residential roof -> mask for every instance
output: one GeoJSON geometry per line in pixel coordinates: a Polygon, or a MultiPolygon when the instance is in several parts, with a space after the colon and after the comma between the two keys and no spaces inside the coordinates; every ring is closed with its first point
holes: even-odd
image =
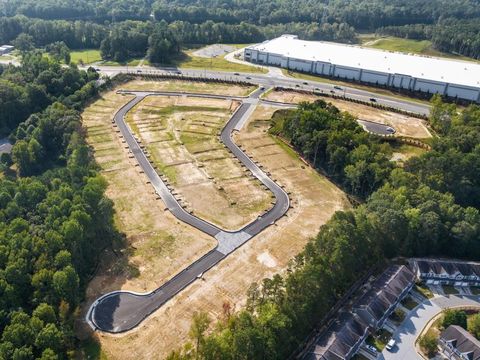
{"type": "Polygon", "coordinates": [[[480,276],[480,264],[472,262],[467,262],[447,260],[429,259],[413,259],[413,262],[418,268],[421,273],[432,273],[440,275],[442,274],[451,275],[455,275],[460,274],[464,276],[468,276],[473,275],[480,276]]]}
{"type": "Polygon", "coordinates": [[[347,359],[351,354],[352,349],[360,342],[362,342],[368,331],[368,325],[356,315],[349,313],[341,313],[337,318],[328,331],[321,337],[317,341],[310,352],[306,355],[305,359],[312,360],[340,360],[347,359]]]}
{"type": "Polygon", "coordinates": [[[414,282],[415,276],[410,269],[403,265],[392,265],[376,279],[372,285],[370,290],[355,303],[355,308],[360,308],[367,309],[377,321],[381,319],[389,308],[397,302],[401,294],[414,282]]]}
{"type": "Polygon", "coordinates": [[[440,338],[445,341],[448,342],[462,354],[465,354],[469,360],[480,360],[480,341],[476,339],[473,335],[461,327],[456,325],[451,325],[442,332],[440,338]]]}
{"type": "Polygon", "coordinates": [[[472,87],[480,88],[480,64],[473,62],[410,54],[366,48],[359,46],[325,42],[299,40],[296,35],[283,35],[277,38],[252,46],[248,48],[302,60],[313,61],[320,61],[353,68],[358,68],[385,73],[408,75],[417,78],[472,87]]]}

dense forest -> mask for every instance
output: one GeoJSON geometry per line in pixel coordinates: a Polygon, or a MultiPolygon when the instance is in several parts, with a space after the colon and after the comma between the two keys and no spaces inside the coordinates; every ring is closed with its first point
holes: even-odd
{"type": "Polygon", "coordinates": [[[458,54],[473,58],[480,59],[480,23],[479,19],[469,20],[447,19],[433,25],[419,24],[399,26],[390,26],[377,29],[378,35],[388,35],[410,39],[423,40],[428,40],[432,41],[433,47],[438,50],[444,52],[458,54]]]}
{"type": "Polygon", "coordinates": [[[325,1],[299,0],[294,2],[281,0],[268,1],[264,0],[155,0],[40,0],[9,0],[3,7],[2,15],[11,16],[22,14],[29,17],[46,19],[93,20],[100,23],[106,20],[115,21],[130,19],[148,20],[153,13],[156,20],[165,20],[169,22],[180,20],[196,23],[201,23],[211,19],[216,22],[237,23],[246,22],[260,25],[295,22],[328,22],[347,23],[359,29],[374,29],[382,26],[418,23],[433,23],[442,18],[474,18],[480,16],[480,11],[477,0],[440,0],[435,2],[424,0],[333,0],[325,1]]]}
{"type": "Polygon", "coordinates": [[[206,334],[211,322],[207,314],[198,313],[194,316],[190,333],[192,343],[169,355],[170,359],[285,359],[296,349],[352,284],[376,264],[396,256],[445,256],[478,260],[480,256],[480,184],[476,175],[480,170],[480,106],[473,105],[461,111],[435,97],[430,123],[441,136],[434,139],[433,150],[408,161],[403,169],[388,163],[389,145],[383,144],[363,133],[349,115],[322,101],[311,104],[302,104],[298,110],[284,112],[277,114],[272,132],[284,136],[313,164],[340,182],[352,193],[366,197],[366,201],[351,211],[337,212],[332,218],[294,259],[285,275],[276,275],[250,287],[246,308],[237,313],[226,312],[210,334],[206,334]]]}
{"type": "Polygon", "coordinates": [[[76,345],[73,333],[73,324],[78,305],[83,296],[83,290],[97,263],[99,251],[109,244],[116,236],[112,220],[113,215],[112,204],[104,195],[106,184],[97,172],[81,128],[79,109],[98,92],[95,83],[98,76],[94,71],[83,72],[74,67],[61,67],[57,61],[48,59],[37,53],[25,53],[22,66],[1,68],[0,125],[4,132],[11,132],[10,138],[14,143],[12,155],[3,154],[0,159],[0,169],[4,172],[0,178],[0,359],[40,359],[45,360],[64,359],[71,355],[76,345]]]}
{"type": "Polygon", "coordinates": [[[186,44],[247,43],[258,42],[287,33],[293,33],[303,39],[333,41],[351,43],[357,42],[356,31],[366,31],[405,37],[431,40],[437,50],[478,58],[480,54],[479,26],[480,8],[478,0],[440,0],[435,2],[423,0],[339,0],[321,1],[301,0],[295,2],[278,0],[273,1],[233,0],[224,1],[212,0],[137,0],[133,1],[115,0],[34,0],[14,0],[3,3],[0,21],[0,43],[13,43],[18,46],[26,37],[17,38],[23,34],[29,35],[30,46],[43,48],[52,43],[62,41],[71,49],[102,48],[103,59],[123,61],[130,57],[148,56],[153,61],[167,62],[178,55],[177,49],[186,44]]]}

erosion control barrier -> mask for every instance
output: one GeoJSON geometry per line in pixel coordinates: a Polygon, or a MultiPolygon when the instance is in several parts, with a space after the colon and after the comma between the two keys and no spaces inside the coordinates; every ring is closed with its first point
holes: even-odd
{"type": "Polygon", "coordinates": [[[393,107],[373,102],[355,99],[349,97],[332,94],[323,92],[303,90],[299,89],[280,87],[275,87],[275,91],[288,91],[293,92],[310,95],[315,95],[321,97],[331,98],[334,99],[347,101],[368,106],[378,109],[383,110],[389,111],[397,113],[408,116],[414,117],[425,120],[429,118],[425,115],[416,113],[403,110],[393,107]]]}

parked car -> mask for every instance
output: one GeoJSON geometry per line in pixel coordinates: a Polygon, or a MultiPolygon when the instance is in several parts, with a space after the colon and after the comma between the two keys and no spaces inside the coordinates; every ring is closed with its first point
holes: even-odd
{"type": "Polygon", "coordinates": [[[142,70],[138,69],[137,72],[138,73],[142,73],[142,70]]]}
{"type": "Polygon", "coordinates": [[[303,82],[304,85],[308,85],[308,82],[303,82]]]}
{"type": "Polygon", "coordinates": [[[247,76],[246,79],[251,79],[251,77],[247,76]]]}
{"type": "Polygon", "coordinates": [[[386,346],[386,349],[389,351],[391,351],[394,347],[396,343],[394,339],[390,339],[386,346]]]}
{"type": "Polygon", "coordinates": [[[373,346],[368,344],[364,346],[366,347],[366,349],[375,354],[376,352],[377,354],[377,349],[373,346]]]}
{"type": "Polygon", "coordinates": [[[236,72],[235,71],[234,75],[239,76],[240,74],[236,72]]]}
{"type": "Polygon", "coordinates": [[[373,98],[368,99],[372,102],[376,102],[378,101],[374,98],[373,98]]]}
{"type": "Polygon", "coordinates": [[[295,87],[300,87],[300,85],[298,84],[296,84],[295,87]]]}
{"type": "Polygon", "coordinates": [[[339,86],[334,86],[334,89],[339,90],[344,90],[339,86]]]}

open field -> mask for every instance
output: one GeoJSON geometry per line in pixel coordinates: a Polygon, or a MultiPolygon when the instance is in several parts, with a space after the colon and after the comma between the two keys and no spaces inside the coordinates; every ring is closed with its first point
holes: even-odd
{"type": "Polygon", "coordinates": [[[236,96],[246,96],[257,88],[254,86],[244,86],[229,84],[221,84],[202,82],[190,82],[178,80],[165,80],[159,81],[135,80],[121,86],[122,89],[129,90],[143,90],[147,89],[151,91],[180,91],[196,93],[217,94],[236,96]]]}
{"type": "Polygon", "coordinates": [[[390,36],[378,37],[374,35],[361,36],[362,46],[383,50],[417,54],[429,56],[451,58],[451,59],[460,60],[472,61],[476,62],[477,60],[463,56],[442,52],[433,48],[431,40],[418,40],[401,38],[390,36]]]}
{"type": "Polygon", "coordinates": [[[391,144],[393,151],[391,160],[399,162],[400,164],[404,162],[412,157],[419,156],[428,151],[422,148],[410,145],[404,144],[394,143],[392,142],[391,144]]]}
{"type": "Polygon", "coordinates": [[[130,127],[146,147],[154,164],[158,166],[160,173],[164,174],[187,209],[197,216],[228,230],[236,230],[251,222],[272,206],[273,194],[264,189],[260,181],[248,175],[229,151],[221,144],[218,135],[240,103],[226,100],[182,97],[160,97],[150,96],[136,106],[126,118],[130,127]]]}
{"type": "Polygon", "coordinates": [[[77,50],[71,51],[70,55],[71,57],[71,62],[77,63],[83,62],[84,64],[88,64],[96,62],[102,60],[100,53],[100,51],[96,49],[87,49],[85,50],[77,50]]]}
{"type": "Polygon", "coordinates": [[[104,260],[99,269],[96,276],[90,283],[87,290],[87,304],[102,294],[113,290],[126,289],[143,292],[157,287],[200,256],[215,246],[216,241],[203,233],[176,220],[165,208],[161,200],[157,200],[152,187],[146,183],[147,179],[138,169],[111,123],[114,113],[131,98],[119,95],[112,91],[103,95],[101,99],[89,106],[83,113],[83,124],[87,131],[87,140],[94,150],[95,158],[101,169],[102,174],[108,182],[107,195],[114,203],[116,227],[126,236],[125,244],[116,244],[115,249],[107,249],[104,255],[104,260]],[[185,247],[190,251],[184,252],[185,247]]]}
{"type": "MultiPolygon", "coordinates": [[[[107,357],[114,359],[136,359],[140,358],[161,359],[188,339],[188,333],[193,312],[202,310],[208,312],[214,320],[222,316],[224,303],[229,303],[234,310],[244,305],[247,290],[251,283],[272,275],[286,268],[289,260],[303,248],[309,238],[317,234],[320,225],[328,220],[336,210],[341,210],[350,206],[344,194],[330,182],[303,163],[293,151],[285,151],[286,146],[281,144],[267,133],[268,121],[275,108],[261,106],[256,109],[249,124],[234,139],[241,144],[246,152],[254,157],[290,193],[293,208],[274,226],[268,228],[204,275],[202,279],[192,284],[143,322],[136,330],[120,335],[96,334],[107,357]]],[[[158,265],[162,263],[168,268],[184,266],[186,257],[193,257],[194,250],[178,235],[172,242],[168,252],[155,253],[155,240],[144,237],[143,252],[149,253],[150,259],[144,254],[137,266],[143,270],[136,278],[129,280],[129,288],[142,288],[144,284],[152,283],[146,279],[156,278],[158,283],[165,279],[167,270],[158,265]]],[[[89,300],[100,293],[99,283],[103,280],[104,286],[111,275],[101,271],[91,284],[88,292],[89,300]]],[[[168,226],[170,216],[162,210],[157,213],[157,222],[168,226]]],[[[195,239],[192,244],[207,243],[191,229],[184,235],[193,234],[195,239]]],[[[142,203],[143,199],[136,200],[132,198],[131,207],[150,207],[150,203],[146,204],[142,203]]],[[[122,102],[118,99],[128,100],[123,97],[110,93],[115,100],[115,104],[109,105],[111,110],[122,102]]],[[[182,224],[174,220],[175,228],[182,228],[182,224]]],[[[132,195],[138,194],[140,188],[133,188],[132,195]]],[[[128,214],[130,209],[126,208],[121,211],[128,214]]],[[[115,287],[109,285],[103,292],[115,287]]],[[[154,209],[141,210],[151,213],[154,209]]],[[[119,222],[120,230],[125,225],[119,222]]],[[[138,254],[138,248],[132,252],[138,254]]]]}
{"type": "MultiPolygon", "coordinates": [[[[203,57],[194,55],[195,51],[187,50],[189,51],[184,51],[180,59],[176,60],[173,65],[179,68],[190,69],[203,69],[223,71],[229,71],[231,72],[236,71],[250,73],[266,73],[269,71],[260,67],[240,64],[231,62],[226,60],[223,54],[215,57],[203,57]]],[[[170,63],[165,65],[171,65],[170,63]]]]}
{"type": "Polygon", "coordinates": [[[378,109],[368,106],[348,101],[328,98],[323,97],[312,94],[305,94],[289,91],[269,91],[265,98],[270,100],[293,103],[298,103],[302,101],[314,101],[318,99],[322,99],[333,104],[341,110],[348,112],[362,120],[367,120],[384,124],[391,126],[396,129],[396,135],[422,139],[432,137],[426,126],[426,121],[413,117],[392,112],[378,109]]]}

